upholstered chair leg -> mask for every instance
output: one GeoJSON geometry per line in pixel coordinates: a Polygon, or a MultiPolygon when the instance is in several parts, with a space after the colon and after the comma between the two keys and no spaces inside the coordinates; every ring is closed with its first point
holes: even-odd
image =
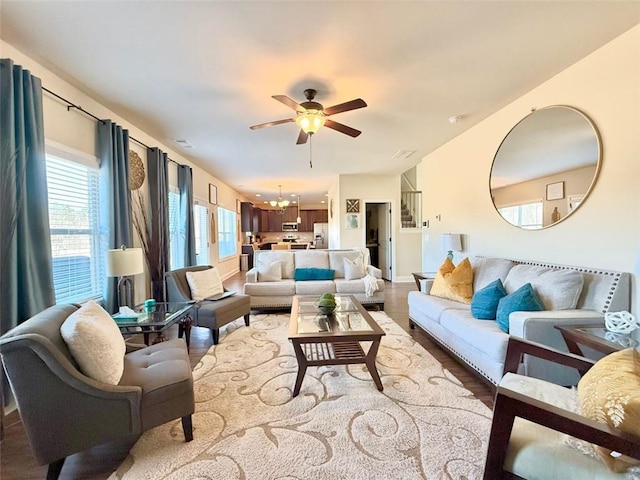
{"type": "Polygon", "coordinates": [[[215,328],[217,329],[211,329],[212,332],[213,342],[214,345],[217,345],[219,341],[219,329],[215,328]]]}
{"type": "Polygon", "coordinates": [[[186,442],[189,442],[193,440],[192,415],[190,415],[182,417],[182,422],[183,430],[186,442]]]}
{"type": "Polygon", "coordinates": [[[46,479],[49,480],[58,480],[65,461],[66,457],[63,458],[49,464],[46,479]]]}
{"type": "Polygon", "coordinates": [[[246,314],[245,316],[244,314],[244,321],[246,326],[249,326],[250,324],[250,314],[246,314]]]}

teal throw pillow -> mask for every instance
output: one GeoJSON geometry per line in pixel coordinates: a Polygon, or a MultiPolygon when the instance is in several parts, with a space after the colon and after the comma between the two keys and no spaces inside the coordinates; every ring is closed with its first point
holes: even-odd
{"type": "Polygon", "coordinates": [[[498,304],[496,321],[501,329],[508,334],[509,331],[509,316],[512,312],[519,311],[541,311],[545,309],[530,283],[527,283],[514,292],[500,299],[498,304]]]}
{"type": "Polygon", "coordinates": [[[471,312],[473,316],[478,319],[489,320],[495,320],[496,318],[499,300],[508,295],[500,279],[497,279],[478,291],[474,293],[471,302],[471,312]]]}
{"type": "Polygon", "coordinates": [[[331,269],[309,268],[296,268],[294,274],[294,280],[297,281],[320,280],[333,280],[335,275],[335,270],[331,269]]]}

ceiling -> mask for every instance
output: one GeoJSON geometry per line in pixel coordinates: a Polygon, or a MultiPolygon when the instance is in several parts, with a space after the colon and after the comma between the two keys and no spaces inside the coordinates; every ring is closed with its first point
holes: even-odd
{"type": "Polygon", "coordinates": [[[493,1],[282,2],[94,1],[0,1],[0,37],[131,122],[248,197],[261,193],[267,198],[277,198],[280,183],[284,197],[300,193],[302,204],[320,202],[338,174],[399,174],[420,162],[428,153],[640,22],[640,1],[493,1]],[[295,145],[299,130],[291,123],[253,131],[248,126],[293,116],[293,111],[270,96],[282,93],[301,103],[306,87],[318,90],[316,100],[326,107],[356,98],[364,99],[369,107],[336,115],[331,118],[364,132],[355,139],[324,127],[312,139],[312,145],[295,145]],[[401,150],[416,151],[407,158],[393,158],[401,150]],[[185,139],[194,147],[187,150],[174,142],[185,139]],[[458,124],[447,121],[453,115],[463,116],[458,124]]]}

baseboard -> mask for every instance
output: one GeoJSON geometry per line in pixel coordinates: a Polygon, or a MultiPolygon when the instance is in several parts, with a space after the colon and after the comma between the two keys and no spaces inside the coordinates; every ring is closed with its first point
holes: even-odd
{"type": "Polygon", "coordinates": [[[397,276],[394,282],[395,283],[411,283],[415,282],[413,276],[399,276],[398,278],[397,276]]]}

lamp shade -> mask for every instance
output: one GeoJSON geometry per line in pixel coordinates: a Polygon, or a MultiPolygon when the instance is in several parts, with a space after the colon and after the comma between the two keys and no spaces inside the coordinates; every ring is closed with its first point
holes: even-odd
{"type": "Polygon", "coordinates": [[[445,251],[462,251],[461,238],[461,234],[445,233],[447,234],[442,234],[441,239],[441,249],[445,251]]]}
{"type": "Polygon", "coordinates": [[[107,251],[106,260],[106,264],[107,276],[112,277],[121,277],[135,275],[143,273],[144,269],[143,265],[144,263],[143,253],[141,248],[127,248],[123,247],[118,249],[111,249],[107,251]]]}

